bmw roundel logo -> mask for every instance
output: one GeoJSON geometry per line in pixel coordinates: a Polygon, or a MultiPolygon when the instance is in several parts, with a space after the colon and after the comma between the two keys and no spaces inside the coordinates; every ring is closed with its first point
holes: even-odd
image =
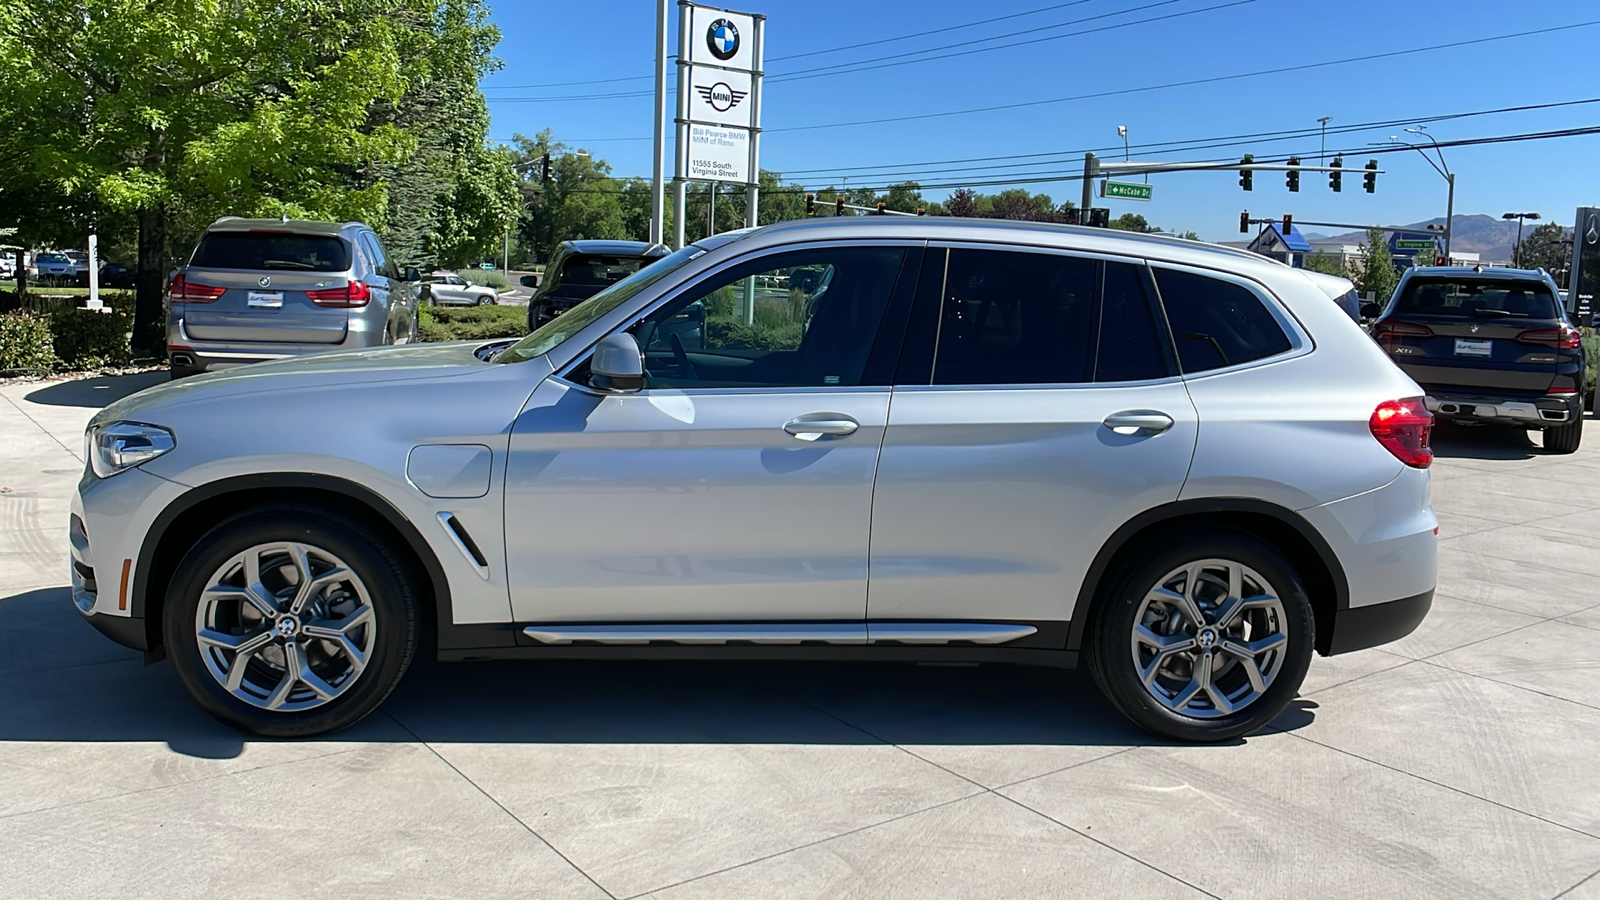
{"type": "Polygon", "coordinates": [[[735,57],[740,47],[741,38],[737,26],[727,19],[717,19],[711,23],[707,33],[707,45],[713,56],[719,60],[725,61],[735,57]]]}
{"type": "Polygon", "coordinates": [[[259,278],[258,283],[261,287],[266,287],[270,286],[271,282],[271,276],[263,276],[259,278]]]}

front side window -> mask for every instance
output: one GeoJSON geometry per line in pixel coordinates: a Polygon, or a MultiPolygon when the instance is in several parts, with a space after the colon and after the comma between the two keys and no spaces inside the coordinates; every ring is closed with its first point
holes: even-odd
{"type": "Polygon", "coordinates": [[[1189,374],[1240,364],[1282,353],[1290,349],[1291,342],[1275,318],[1255,293],[1239,284],[1185,271],[1157,268],[1154,272],[1160,297],[1169,322],[1183,372],[1189,374]]]}
{"type": "Polygon", "coordinates": [[[647,388],[774,387],[827,387],[860,385],[906,251],[900,248],[828,248],[783,253],[734,268],[696,286],[641,321],[633,330],[645,357],[647,388]]]}
{"type": "Polygon", "coordinates": [[[1100,264],[1094,260],[1068,256],[1004,250],[951,249],[949,257],[934,357],[933,384],[947,385],[1071,384],[1089,381],[1093,336],[1093,309],[1100,264]]]}

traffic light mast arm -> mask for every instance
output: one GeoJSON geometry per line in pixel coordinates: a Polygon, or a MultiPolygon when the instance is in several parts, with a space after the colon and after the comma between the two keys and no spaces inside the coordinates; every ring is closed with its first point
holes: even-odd
{"type": "MultiPolygon", "coordinates": [[[[1312,166],[1264,163],[1221,162],[1217,163],[1113,163],[1101,161],[1098,165],[1102,175],[1118,175],[1189,171],[1238,171],[1244,169],[1255,171],[1271,171],[1326,172],[1351,170],[1329,166],[1312,166]]],[[[1387,174],[1383,169],[1364,169],[1362,173],[1387,174]]]]}

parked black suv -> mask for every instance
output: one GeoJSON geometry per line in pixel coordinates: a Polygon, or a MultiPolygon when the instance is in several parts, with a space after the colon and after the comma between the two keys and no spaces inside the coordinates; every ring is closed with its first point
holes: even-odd
{"type": "Polygon", "coordinates": [[[1579,447],[1582,430],[1585,361],[1580,332],[1569,322],[1554,281],[1543,271],[1454,267],[1423,267],[1408,270],[1372,327],[1372,335],[1398,365],[1426,390],[1426,405],[1439,419],[1460,423],[1492,423],[1543,430],[1546,450],[1570,454],[1579,447]]]}
{"type": "Polygon", "coordinates": [[[562,242],[546,268],[542,281],[526,275],[522,280],[523,285],[537,288],[529,303],[528,328],[532,331],[589,297],[632,274],[652,262],[667,255],[671,251],[663,245],[621,240],[577,240],[562,242]]]}

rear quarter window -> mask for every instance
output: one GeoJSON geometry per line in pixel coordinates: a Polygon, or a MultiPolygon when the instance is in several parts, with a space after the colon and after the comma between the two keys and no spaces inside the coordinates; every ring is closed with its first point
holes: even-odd
{"type": "Polygon", "coordinates": [[[1256,294],[1239,284],[1199,274],[1169,269],[1154,268],[1158,290],[1167,315],[1183,372],[1189,374],[1250,362],[1288,351],[1292,345],[1279,323],[1256,294]]]}
{"type": "Polygon", "coordinates": [[[350,268],[351,254],[349,245],[340,237],[329,235],[308,235],[283,232],[234,232],[218,231],[208,233],[202,238],[191,261],[192,266],[206,268],[306,271],[341,271],[350,268]]]}

